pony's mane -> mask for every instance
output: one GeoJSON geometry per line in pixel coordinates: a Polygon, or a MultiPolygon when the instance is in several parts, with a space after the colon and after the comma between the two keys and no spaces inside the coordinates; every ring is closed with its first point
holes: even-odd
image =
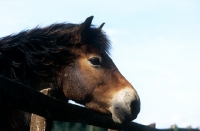
{"type": "Polygon", "coordinates": [[[51,82],[54,81],[59,72],[63,67],[68,66],[76,59],[76,53],[72,53],[72,49],[74,52],[78,51],[83,43],[92,45],[96,47],[99,51],[103,52],[108,53],[110,44],[107,37],[101,29],[91,26],[87,33],[80,33],[81,24],[59,23],[61,24],[53,24],[49,26],[43,28],[39,27],[33,28],[35,29],[27,30],[23,31],[17,34],[13,34],[0,39],[0,74],[20,82],[30,85],[30,83],[41,81],[51,82]]]}

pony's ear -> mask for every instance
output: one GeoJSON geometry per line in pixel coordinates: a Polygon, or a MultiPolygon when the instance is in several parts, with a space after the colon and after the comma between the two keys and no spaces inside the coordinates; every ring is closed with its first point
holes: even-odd
{"type": "Polygon", "coordinates": [[[81,25],[81,31],[82,33],[87,32],[90,28],[93,18],[93,16],[91,16],[87,18],[86,19],[81,25]]]}
{"type": "Polygon", "coordinates": [[[101,30],[105,23],[103,23],[97,28],[101,30]]]}
{"type": "Polygon", "coordinates": [[[93,18],[93,16],[91,16],[87,18],[86,19],[83,23],[81,23],[77,31],[77,33],[75,37],[76,41],[76,43],[81,43],[82,38],[85,37],[85,34],[86,36],[90,28],[93,18]]]}

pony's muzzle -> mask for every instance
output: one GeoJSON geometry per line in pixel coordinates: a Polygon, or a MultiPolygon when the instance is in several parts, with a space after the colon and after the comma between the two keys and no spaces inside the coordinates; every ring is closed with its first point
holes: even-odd
{"type": "Polygon", "coordinates": [[[129,122],[137,118],[138,113],[140,112],[140,99],[137,93],[134,89],[126,88],[117,93],[112,100],[112,106],[110,108],[110,112],[111,110],[113,120],[117,123],[123,124],[121,123],[124,123],[129,122]]]}

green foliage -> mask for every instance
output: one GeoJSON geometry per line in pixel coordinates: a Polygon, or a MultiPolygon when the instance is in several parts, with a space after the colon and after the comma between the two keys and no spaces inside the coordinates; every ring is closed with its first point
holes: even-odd
{"type": "Polygon", "coordinates": [[[80,123],[67,122],[63,122],[55,121],[53,123],[52,131],[107,131],[107,129],[93,126],[80,123]]]}

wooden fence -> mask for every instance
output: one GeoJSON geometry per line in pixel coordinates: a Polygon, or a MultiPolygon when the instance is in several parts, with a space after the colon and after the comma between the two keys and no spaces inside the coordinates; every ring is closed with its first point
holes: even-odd
{"type": "MultiPolygon", "coordinates": [[[[55,122],[53,127],[52,130],[53,131],[121,131],[119,130],[115,130],[109,129],[109,130],[107,129],[94,126],[82,124],[81,123],[77,123],[63,122],[55,122]]],[[[189,126],[185,128],[181,128],[175,125],[171,126],[171,127],[162,129],[163,128],[159,129],[156,129],[155,124],[156,123],[152,123],[152,124],[146,126],[148,126],[155,130],[156,131],[199,131],[199,128],[191,128],[191,126],[189,126]]],[[[132,130],[135,131],[135,129],[132,130]]]]}
{"type": "MultiPolygon", "coordinates": [[[[152,128],[153,129],[155,129],[154,131],[199,131],[199,128],[193,128],[190,126],[189,126],[185,128],[180,128],[176,125],[172,125],[170,128],[164,129],[157,129],[156,130],[156,125],[157,124],[153,123],[148,125],[146,125],[152,128]]],[[[110,129],[107,131],[120,131],[118,130],[114,130],[110,129]]]]}
{"type": "MultiPolygon", "coordinates": [[[[37,114],[44,117],[59,121],[74,122],[87,124],[105,128],[116,129],[114,130],[139,131],[172,131],[172,129],[158,129],[147,126],[133,122],[123,125],[115,123],[110,116],[97,112],[90,110],[86,108],[67,103],[54,98],[43,94],[33,89],[19,83],[17,83],[0,75],[0,103],[2,103],[14,108],[17,108],[27,112],[37,114]]],[[[188,131],[190,130],[182,129],[182,128],[178,131],[188,131]]],[[[193,129],[190,131],[200,131],[198,130],[193,130],[193,129]]]]}

